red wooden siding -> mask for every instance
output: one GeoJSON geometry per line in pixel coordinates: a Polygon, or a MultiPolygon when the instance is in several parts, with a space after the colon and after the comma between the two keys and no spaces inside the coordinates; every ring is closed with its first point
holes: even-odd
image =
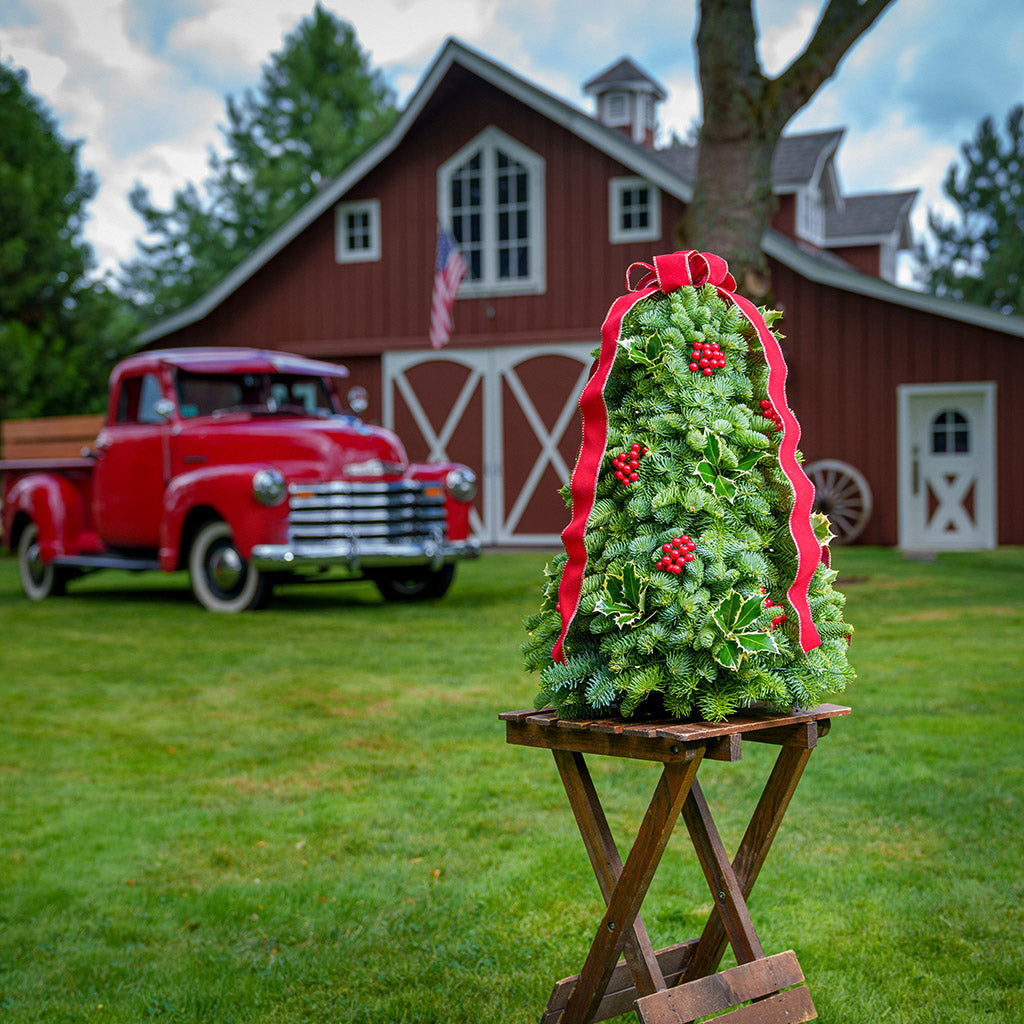
{"type": "Polygon", "coordinates": [[[789,193],[777,197],[778,206],[772,220],[772,227],[788,237],[796,237],[796,194],[789,193]]]}
{"type": "MultiPolygon", "coordinates": [[[[470,375],[471,369],[454,361],[442,360],[416,366],[405,372],[413,391],[420,397],[423,410],[435,435],[440,435],[448,416],[470,375]]],[[[462,462],[477,470],[482,464],[483,409],[482,390],[478,383],[459,425],[446,448],[450,460],[462,462]]],[[[395,407],[394,428],[403,440],[411,461],[424,461],[430,457],[430,439],[425,436],[403,396],[399,394],[394,397],[395,407]]]]}
{"type": "Polygon", "coordinates": [[[878,244],[870,245],[833,247],[828,250],[841,258],[863,273],[876,277],[881,277],[881,251],[878,244]]]}
{"type": "Polygon", "coordinates": [[[344,198],[381,200],[382,262],[338,265],[334,257],[334,212],[327,211],[201,322],[161,339],[160,345],[250,344],[315,352],[349,362],[351,356],[423,348],[427,337],[435,241],[437,167],[492,123],[545,159],[547,256],[547,288],[544,294],[464,299],[456,302],[453,346],[473,347],[593,338],[611,300],[623,290],[624,269],[631,263],[676,248],[672,235],[685,209],[675,198],[663,196],[661,242],[610,245],[608,241],[608,178],[628,173],[621,165],[500,91],[455,66],[396,152],[385,159],[344,198]]]}
{"type": "Polygon", "coordinates": [[[897,542],[897,390],[898,384],[976,381],[997,381],[998,542],[1024,543],[1024,462],[1017,453],[1015,414],[1024,402],[1024,339],[817,284],[773,262],[773,282],[786,316],[780,326],[790,374],[787,394],[802,426],[801,448],[808,462],[826,458],[838,458],[856,467],[868,479],[874,494],[874,515],[860,539],[864,543],[893,545],[897,542]]]}

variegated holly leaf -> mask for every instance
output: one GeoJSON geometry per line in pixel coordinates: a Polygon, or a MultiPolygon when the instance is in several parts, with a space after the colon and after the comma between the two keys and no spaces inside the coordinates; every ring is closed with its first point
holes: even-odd
{"type": "Polygon", "coordinates": [[[821,545],[825,546],[829,545],[836,535],[832,532],[830,521],[826,515],[820,512],[814,512],[811,516],[811,523],[816,538],[821,545]]]}
{"type": "Polygon", "coordinates": [[[761,598],[744,598],[733,590],[719,605],[713,615],[715,623],[725,636],[714,648],[712,654],[717,662],[727,668],[736,669],[747,655],[766,652],[778,653],[778,645],[769,633],[750,629],[761,617],[764,611],[761,598]]]}
{"type": "Polygon", "coordinates": [[[619,344],[623,347],[628,358],[632,361],[652,368],[663,356],[665,344],[656,332],[645,339],[620,339],[619,344]]]}
{"type": "Polygon", "coordinates": [[[706,438],[704,452],[706,458],[711,464],[717,468],[721,466],[721,440],[715,433],[709,432],[706,438]]]}
{"type": "Polygon", "coordinates": [[[637,624],[644,619],[646,613],[645,604],[645,592],[641,578],[637,573],[633,563],[625,563],[621,576],[611,575],[606,576],[605,589],[595,606],[596,613],[612,617],[618,626],[628,626],[637,624]]]}
{"type": "Polygon", "coordinates": [[[758,461],[762,458],[765,453],[758,451],[752,451],[738,461],[736,472],[745,473],[751,471],[758,461]]]}
{"type": "Polygon", "coordinates": [[[760,598],[744,598],[735,591],[731,591],[729,595],[721,602],[715,612],[715,619],[724,633],[731,634],[745,631],[749,626],[760,618],[763,612],[762,602],[760,598]]]}

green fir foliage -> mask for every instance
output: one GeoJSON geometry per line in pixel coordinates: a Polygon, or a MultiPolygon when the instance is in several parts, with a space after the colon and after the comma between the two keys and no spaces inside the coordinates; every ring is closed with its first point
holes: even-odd
{"type": "Polygon", "coordinates": [[[822,564],[815,571],[809,593],[810,608],[822,642],[805,656],[798,642],[795,616],[785,596],[798,566],[788,524],[794,494],[777,460],[781,434],[759,405],[767,396],[767,364],[755,331],[712,287],[686,288],[644,299],[626,316],[605,396],[609,414],[607,450],[584,540],[588,556],[579,610],[565,642],[566,662],[554,663],[551,651],[561,629],[557,590],[567,555],[561,553],[548,565],[541,609],[526,621],[525,665],[540,674],[539,706],[554,706],[564,718],[596,715],[697,717],[714,722],[756,702],[780,709],[817,704],[825,694],[840,692],[854,674],[846,655],[852,629],[843,619],[844,596],[832,588],[836,574],[822,564]],[[694,542],[693,557],[678,574],[657,567],[665,546],[684,533],[694,542]],[[692,346],[699,343],[717,343],[727,363],[709,376],[690,370],[692,346]],[[637,444],[646,450],[629,487],[616,478],[613,460],[637,444]]]}

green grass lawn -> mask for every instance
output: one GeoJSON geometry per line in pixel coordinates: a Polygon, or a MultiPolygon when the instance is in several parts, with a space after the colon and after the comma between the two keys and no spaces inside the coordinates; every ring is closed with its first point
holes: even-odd
{"type": "MultiPolygon", "coordinates": [[[[520,619],[537,606],[544,554],[492,554],[462,568],[447,599],[417,607],[385,606],[368,583],[284,589],[270,610],[238,617],[211,616],[192,603],[184,576],[101,574],[72,585],[69,596],[33,606],[21,597],[12,560],[0,559],[0,1016],[3,1023],[89,1021],[517,1024],[537,1020],[555,980],[578,971],[604,908],[549,755],[506,745],[499,711],[531,706],[535,682],[519,667],[520,619]]],[[[839,701],[853,706],[815,753],[750,903],[766,952],[796,949],[822,1021],[832,1024],[1024,1022],[1023,803],[1024,548],[911,562],[890,551],[852,548],[835,556],[856,634],[851,654],[860,677],[839,701]]],[[[672,840],[643,912],[656,947],[696,935],[711,904],[682,828],[672,840]]],[[[728,847],[734,847],[775,752],[749,743],[739,764],[708,763],[701,778],[728,847]]],[[[624,850],[655,780],[654,766],[592,757],[592,771],[624,850]]]]}

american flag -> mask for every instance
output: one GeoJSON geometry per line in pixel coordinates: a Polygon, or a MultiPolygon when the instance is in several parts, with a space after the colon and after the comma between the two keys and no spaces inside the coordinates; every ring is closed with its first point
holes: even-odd
{"type": "Polygon", "coordinates": [[[431,312],[430,341],[433,349],[440,349],[448,342],[453,326],[452,312],[456,296],[461,282],[467,271],[467,266],[450,233],[439,225],[438,234],[431,312]]]}

